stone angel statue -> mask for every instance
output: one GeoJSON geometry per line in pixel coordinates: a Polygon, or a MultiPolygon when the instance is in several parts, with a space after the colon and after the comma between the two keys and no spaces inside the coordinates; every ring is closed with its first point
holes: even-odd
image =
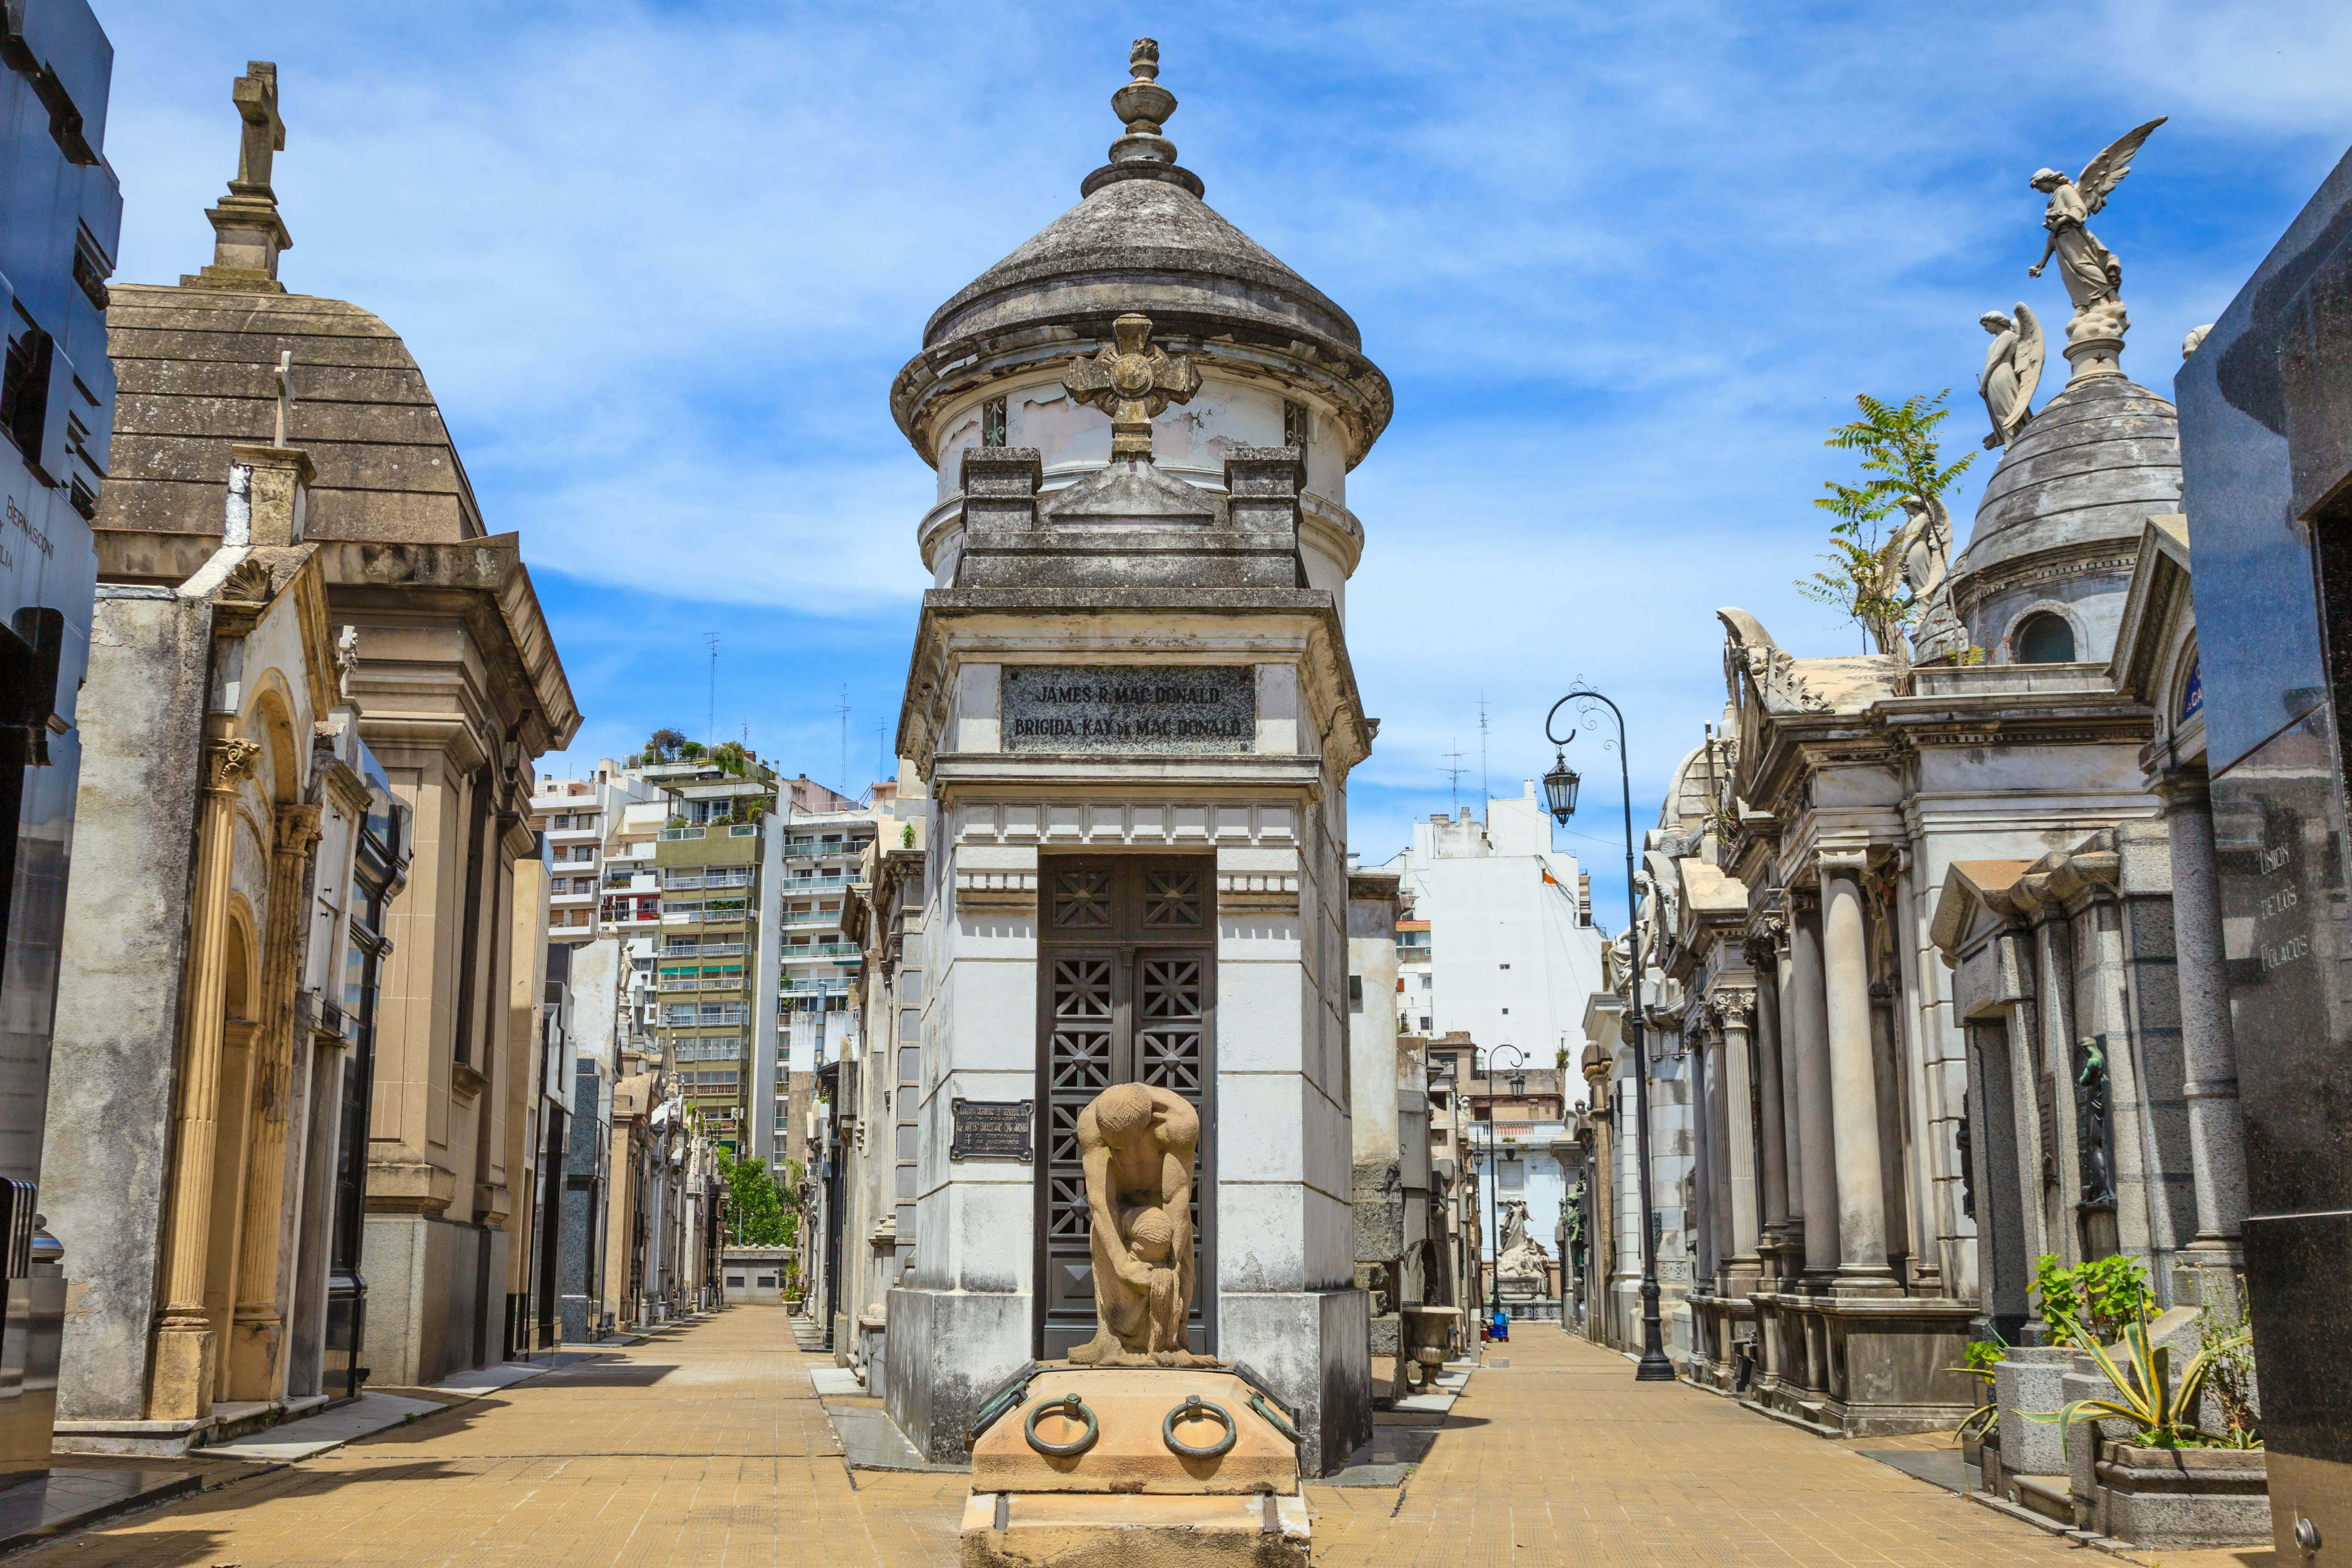
{"type": "Polygon", "coordinates": [[[1948,571],[1952,536],[1950,512],[1938,498],[1910,494],[1901,499],[1907,518],[1900,531],[1900,548],[1895,552],[1905,582],[1915,601],[1925,601],[1942,585],[1948,571]]]}
{"type": "Polygon", "coordinates": [[[1979,320],[1992,339],[1979,379],[1979,389],[1993,427],[1982,443],[1986,449],[2003,447],[2014,439],[2031,416],[2031,405],[2046,357],[2046,343],[2040,323],[2028,306],[2020,301],[2013,319],[1997,310],[1986,311],[1979,320]]]}
{"type": "Polygon", "coordinates": [[[1902,576],[1919,612],[1910,637],[1915,662],[1922,664],[1940,663],[1958,657],[1968,647],[1968,635],[1952,605],[1948,577],[1953,536],[1950,514],[1939,499],[1914,494],[1902,498],[1907,519],[1897,537],[1897,552],[1902,576]]]}
{"type": "Polygon", "coordinates": [[[2091,160],[2078,179],[2071,180],[2061,171],[2045,167],[2032,176],[2031,187],[2048,195],[2044,221],[2048,235],[2042,257],[2029,269],[2029,276],[2038,278],[2054,254],[2077,318],[2099,305],[2118,300],[2121,266],[2113,253],[2086,228],[2087,218],[2103,211],[2107,198],[2127,175],[2137,150],[2168,117],[2159,117],[2128,132],[2091,160]]]}

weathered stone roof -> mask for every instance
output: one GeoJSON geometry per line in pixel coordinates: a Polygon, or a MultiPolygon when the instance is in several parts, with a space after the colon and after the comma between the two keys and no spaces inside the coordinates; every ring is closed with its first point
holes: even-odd
{"type": "Polygon", "coordinates": [[[1021,375],[1110,341],[1113,318],[1131,310],[1151,318],[1155,341],[1239,374],[1312,388],[1329,403],[1346,429],[1348,466],[1360,461],[1392,414],[1393,393],[1385,376],[1362,353],[1360,332],[1347,312],[1206,204],[1200,178],[1175,163],[1175,147],[1158,130],[1175,100],[1157,84],[1157,46],[1139,39],[1132,64],[1138,75],[1112,99],[1128,129],[1111,146],[1111,161],[1081,182],[1082,200],[951,297],[926,324],[921,350],[899,372],[890,394],[894,418],[926,461],[937,461],[931,424],[940,410],[996,378],[1021,375]]]}
{"type": "Polygon", "coordinates": [[[1234,319],[1288,331],[1350,351],[1360,351],[1360,330],[1343,310],[1183,186],[1158,180],[1129,179],[1104,184],[949,300],[928,321],[923,340],[927,350],[962,337],[1137,310],[1150,316],[1160,331],[1183,331],[1178,318],[1234,319]]]}
{"type": "Polygon", "coordinates": [[[2074,379],[2035,415],[2008,447],[1982,495],[1969,543],[1953,567],[1956,580],[1982,576],[2008,562],[2069,546],[2136,543],[2149,514],[2179,511],[2181,480],[2177,416],[2172,403],[2120,375],[2107,374],[2074,379]]]}
{"type": "Polygon", "coordinates": [[[296,399],[287,439],[310,453],[317,473],[308,497],[307,537],[394,542],[452,542],[483,537],[488,531],[436,401],[401,338],[372,313],[343,301],[299,295],[120,284],[109,286],[108,338],[119,387],[110,466],[95,521],[100,530],[219,534],[231,444],[273,438],[278,353],[291,351],[296,399]]]}

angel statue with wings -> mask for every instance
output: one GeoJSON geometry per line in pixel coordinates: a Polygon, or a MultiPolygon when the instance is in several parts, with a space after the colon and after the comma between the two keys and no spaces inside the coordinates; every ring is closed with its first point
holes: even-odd
{"type": "Polygon", "coordinates": [[[2014,439],[2031,416],[2031,404],[2046,355],[2046,344],[2037,318],[2023,302],[2017,303],[2015,320],[1997,310],[1985,312],[1979,321],[1992,338],[1979,379],[1979,389],[1993,427],[1982,443],[1987,450],[2004,447],[2014,439]]]}
{"type": "Polygon", "coordinates": [[[2031,186],[2048,195],[2044,221],[2048,237],[2042,255],[2028,274],[2038,279],[2054,254],[2062,268],[2062,279],[2075,310],[2068,331],[2070,341],[2090,336],[2120,336],[2126,324],[2119,298],[2121,268],[2117,258],[2086,226],[2088,217],[2103,211],[2108,196],[2130,172],[2134,156],[2150,134],[2169,117],[2159,117],[2127,133],[2092,159],[2079,178],[2072,181],[2061,171],[2045,167],[2032,176],[2031,186]],[[2086,317],[2103,318],[2086,331],[2086,317]]]}

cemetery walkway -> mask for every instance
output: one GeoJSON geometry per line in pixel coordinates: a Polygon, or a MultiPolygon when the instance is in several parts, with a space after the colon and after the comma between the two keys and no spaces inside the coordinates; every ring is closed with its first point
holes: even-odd
{"type": "MultiPolygon", "coordinates": [[[[781,1309],[739,1308],[446,1409],[311,1459],[269,1470],[212,1460],[204,1494],[26,1553],[27,1568],[319,1568],[322,1565],[599,1565],[954,1564],[964,1476],[850,1470],[781,1309]]],[[[1310,1489],[1318,1563],[1405,1568],[1536,1564],[1978,1568],[2110,1562],[1872,1460],[1683,1385],[1634,1385],[1625,1359],[1530,1325],[1501,1354],[1510,1365],[1481,1370],[1404,1487],[1310,1489]]],[[[2264,1554],[2212,1554],[2199,1568],[2265,1568],[2264,1554]]],[[[2189,1556],[2169,1553],[2161,1568],[2192,1568],[2189,1556]]]]}

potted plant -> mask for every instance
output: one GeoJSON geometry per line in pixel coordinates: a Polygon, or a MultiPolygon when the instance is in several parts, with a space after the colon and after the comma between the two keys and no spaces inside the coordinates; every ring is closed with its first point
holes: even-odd
{"type": "Polygon", "coordinates": [[[1981,1489],[1998,1489],[2000,1407],[1995,1394],[1995,1367],[2007,1355],[2009,1347],[1997,1332],[1989,1331],[1990,1338],[1972,1342],[1966,1347],[1962,1363],[1944,1370],[1979,1380],[1981,1401],[1959,1425],[1958,1431],[1965,1464],[1978,1468],[1981,1489]],[[1990,1450],[1989,1475],[1987,1450],[1990,1450]]]}
{"type": "Polygon", "coordinates": [[[2266,1467],[2243,1395],[2249,1331],[2242,1324],[2217,1324],[2209,1312],[2199,1314],[2200,1346],[2183,1366],[2176,1368],[2172,1347],[2157,1342],[2144,1298],[2116,1345],[2110,1347],[2089,1336],[2076,1342],[2106,1382],[2106,1393],[2074,1400],[2056,1412],[2027,1413],[2033,1421],[2058,1424],[2065,1433],[2083,1423],[2120,1423],[2123,1434],[2102,1437],[2096,1426],[2089,1436],[2095,1497],[2076,1500],[2089,1511],[2089,1527],[2143,1547],[2209,1547],[2264,1541],[2271,1535],[2266,1467]],[[2231,1395],[2220,1401],[2225,1430],[2217,1432],[2203,1425],[2207,1386],[2221,1368],[2231,1395]]]}

